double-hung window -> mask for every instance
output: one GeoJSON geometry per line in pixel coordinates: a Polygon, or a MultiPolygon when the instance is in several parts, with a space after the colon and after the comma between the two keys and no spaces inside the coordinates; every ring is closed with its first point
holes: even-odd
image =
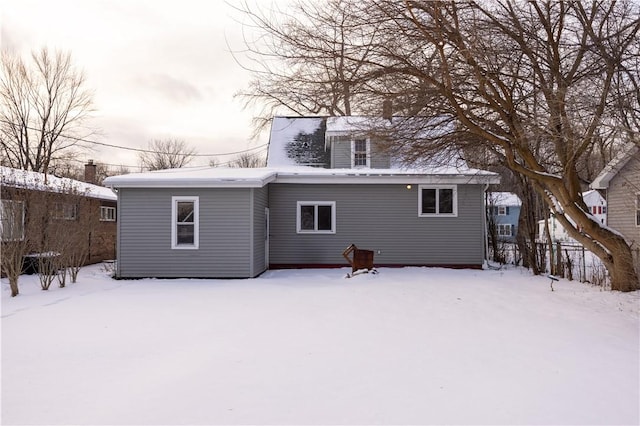
{"type": "Polygon", "coordinates": [[[351,141],[351,166],[356,168],[361,167],[370,167],[370,145],[369,140],[365,138],[357,139],[351,141]]]}
{"type": "Polygon", "coordinates": [[[497,213],[499,216],[503,216],[507,215],[508,208],[505,206],[498,206],[497,209],[497,213]]]}
{"type": "Polygon", "coordinates": [[[172,240],[172,249],[199,249],[199,197],[189,196],[172,196],[172,230],[171,234],[172,240]]]}
{"type": "Polygon", "coordinates": [[[332,234],[336,232],[336,203],[333,201],[297,201],[297,233],[315,233],[332,234]]]}
{"type": "Polygon", "coordinates": [[[116,208],[114,207],[104,206],[100,206],[100,220],[103,221],[115,221],[116,219],[116,208]]]}
{"type": "Polygon", "coordinates": [[[419,217],[448,216],[454,217],[457,216],[457,186],[439,186],[419,185],[418,213],[419,217]]]}
{"type": "Polygon", "coordinates": [[[1,200],[0,205],[0,233],[2,241],[22,241],[24,238],[24,203],[21,201],[5,200],[1,200]]]}

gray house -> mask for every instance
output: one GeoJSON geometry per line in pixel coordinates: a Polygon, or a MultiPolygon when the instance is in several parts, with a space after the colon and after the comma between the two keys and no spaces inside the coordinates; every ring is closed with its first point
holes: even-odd
{"type": "Polygon", "coordinates": [[[603,170],[589,186],[593,189],[604,191],[606,196],[607,215],[606,222],[609,226],[621,232],[637,254],[640,250],[640,148],[636,145],[631,144],[621,151],[603,170]]]}
{"type": "Polygon", "coordinates": [[[105,182],[118,192],[118,249],[117,275],[123,278],[150,277],[254,277],[271,268],[334,267],[347,265],[341,253],[350,244],[374,251],[376,266],[399,266],[414,265],[479,268],[483,265],[485,242],[484,192],[488,184],[498,182],[499,177],[493,173],[465,168],[441,167],[424,170],[393,168],[392,160],[369,138],[350,129],[340,119],[276,117],[271,128],[268,167],[252,169],[204,168],[178,169],[111,177],[105,182]]]}

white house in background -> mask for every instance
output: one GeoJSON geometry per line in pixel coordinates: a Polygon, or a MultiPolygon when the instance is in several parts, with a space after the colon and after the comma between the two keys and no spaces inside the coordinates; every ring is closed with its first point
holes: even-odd
{"type": "MultiPolygon", "coordinates": [[[[584,201],[593,217],[601,223],[607,225],[607,204],[605,199],[597,190],[589,190],[582,194],[584,201]]],[[[574,241],[569,235],[569,234],[559,221],[552,215],[549,219],[549,230],[552,241],[574,241]]],[[[546,241],[545,224],[545,220],[538,221],[538,241],[546,241]]]]}

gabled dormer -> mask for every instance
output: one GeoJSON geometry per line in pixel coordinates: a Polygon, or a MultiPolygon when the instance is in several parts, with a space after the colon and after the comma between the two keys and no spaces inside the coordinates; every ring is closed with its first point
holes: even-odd
{"type": "Polygon", "coordinates": [[[331,168],[382,168],[387,169],[391,167],[391,160],[389,155],[383,151],[381,143],[372,138],[370,130],[371,125],[369,117],[329,117],[326,122],[325,145],[330,152],[331,168]]]}
{"type": "Polygon", "coordinates": [[[391,157],[383,151],[381,143],[376,141],[367,130],[368,117],[274,117],[271,130],[267,163],[267,167],[296,166],[308,166],[343,169],[348,168],[363,168],[386,169],[391,168],[391,157]]]}

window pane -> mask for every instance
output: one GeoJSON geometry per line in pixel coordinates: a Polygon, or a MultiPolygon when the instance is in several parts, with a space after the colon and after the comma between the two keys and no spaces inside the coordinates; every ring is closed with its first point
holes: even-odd
{"type": "Polygon", "coordinates": [[[177,204],[177,221],[180,223],[192,223],[194,220],[194,202],[183,202],[179,201],[177,204]]]}
{"type": "Polygon", "coordinates": [[[318,230],[332,230],[332,206],[318,206],[318,230]]]}
{"type": "Polygon", "coordinates": [[[422,189],[422,213],[425,214],[436,213],[436,189],[422,189]]]}
{"type": "Polygon", "coordinates": [[[359,139],[354,141],[354,151],[357,152],[362,152],[366,153],[366,140],[364,139],[359,139]]]}
{"type": "Polygon", "coordinates": [[[366,154],[357,153],[355,154],[354,155],[354,166],[366,166],[367,164],[367,159],[366,154]]]}
{"type": "Polygon", "coordinates": [[[194,225],[177,225],[177,245],[186,244],[194,244],[194,225]]]}
{"type": "Polygon", "coordinates": [[[448,213],[453,213],[453,189],[439,189],[439,214],[448,213]]]}
{"type": "Polygon", "coordinates": [[[302,230],[315,230],[315,223],[314,216],[315,206],[311,205],[301,205],[300,208],[300,225],[302,230]]]}

